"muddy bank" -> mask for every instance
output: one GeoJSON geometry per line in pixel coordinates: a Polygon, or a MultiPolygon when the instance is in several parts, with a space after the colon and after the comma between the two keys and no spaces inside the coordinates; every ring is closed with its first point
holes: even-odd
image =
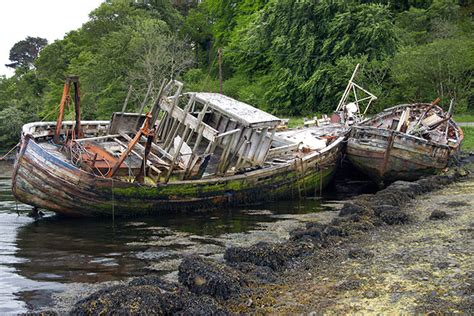
{"type": "Polygon", "coordinates": [[[307,223],[306,227],[292,231],[288,240],[281,243],[262,242],[249,246],[227,247],[223,262],[194,256],[187,257],[179,266],[179,284],[168,284],[156,278],[149,281],[138,279],[126,284],[101,290],[78,302],[73,309],[73,314],[120,313],[148,312],[153,313],[227,313],[336,311],[340,312],[389,311],[423,312],[436,311],[472,311],[472,274],[468,273],[472,260],[467,249],[472,249],[472,224],[473,178],[461,169],[452,169],[446,175],[432,177],[414,182],[397,182],[376,194],[359,196],[346,203],[329,224],[307,223]]]}

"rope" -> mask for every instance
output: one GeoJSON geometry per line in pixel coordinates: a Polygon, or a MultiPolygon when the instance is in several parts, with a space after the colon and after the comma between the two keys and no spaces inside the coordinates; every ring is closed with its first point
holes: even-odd
{"type": "Polygon", "coordinates": [[[60,104],[58,104],[58,105],[45,115],[40,121],[41,122],[45,121],[46,119],[47,118],[52,114],[58,111],[58,110],[60,106],[60,104]]]}
{"type": "Polygon", "coordinates": [[[112,190],[112,219],[113,227],[115,227],[115,211],[114,194],[114,180],[115,179],[111,178],[112,190]]]}
{"type": "Polygon", "coordinates": [[[18,142],[15,146],[8,151],[4,156],[0,157],[0,161],[4,160],[12,151],[20,145],[20,142],[18,142]]]}

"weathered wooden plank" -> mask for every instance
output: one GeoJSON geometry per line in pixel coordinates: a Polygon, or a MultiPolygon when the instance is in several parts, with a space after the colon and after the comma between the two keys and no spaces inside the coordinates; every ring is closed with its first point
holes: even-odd
{"type": "MultiPolygon", "coordinates": [[[[177,106],[171,114],[170,112],[172,106],[166,102],[162,102],[161,105],[163,110],[167,111],[173,118],[178,119],[183,117],[184,110],[178,107],[177,106]]],[[[203,137],[211,141],[214,141],[216,136],[218,135],[218,131],[206,124],[202,122],[199,125],[203,125],[203,137]]],[[[191,115],[187,115],[182,123],[187,126],[196,131],[198,127],[198,119],[191,115]]]]}
{"type": "Polygon", "coordinates": [[[300,143],[294,143],[296,144],[292,144],[278,147],[270,149],[267,158],[269,159],[280,156],[283,154],[288,153],[294,151],[298,149],[300,145],[300,143]]]}
{"type": "Polygon", "coordinates": [[[74,142],[78,143],[82,142],[91,141],[103,140],[112,138],[112,139],[120,136],[120,134],[111,134],[113,135],[108,135],[102,136],[86,138],[76,139],[75,138],[74,142]]]}

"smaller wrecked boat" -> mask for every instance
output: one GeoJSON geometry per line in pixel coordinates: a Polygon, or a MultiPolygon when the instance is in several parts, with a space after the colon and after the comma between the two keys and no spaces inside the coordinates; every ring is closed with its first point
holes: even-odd
{"type": "Polygon", "coordinates": [[[458,152],[463,138],[463,132],[451,118],[453,101],[448,112],[436,105],[440,99],[436,99],[432,104],[424,103],[400,105],[387,109],[375,116],[361,122],[352,128],[347,145],[347,155],[350,161],[359,169],[368,175],[378,184],[385,184],[399,180],[415,180],[423,176],[439,172],[446,167],[451,156],[458,152]]]}

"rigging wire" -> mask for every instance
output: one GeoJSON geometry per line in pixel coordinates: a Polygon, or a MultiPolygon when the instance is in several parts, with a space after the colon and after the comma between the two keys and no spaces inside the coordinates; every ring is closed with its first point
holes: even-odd
{"type": "Polygon", "coordinates": [[[213,67],[214,66],[218,55],[217,52],[214,55],[214,57],[212,63],[210,64],[208,73],[204,82],[202,86],[201,90],[205,90],[204,89],[207,85],[209,81],[211,72],[213,67]]]}
{"type": "Polygon", "coordinates": [[[20,145],[20,142],[18,142],[15,146],[10,149],[6,154],[1,157],[0,156],[0,161],[4,160],[12,151],[20,145]]]}

